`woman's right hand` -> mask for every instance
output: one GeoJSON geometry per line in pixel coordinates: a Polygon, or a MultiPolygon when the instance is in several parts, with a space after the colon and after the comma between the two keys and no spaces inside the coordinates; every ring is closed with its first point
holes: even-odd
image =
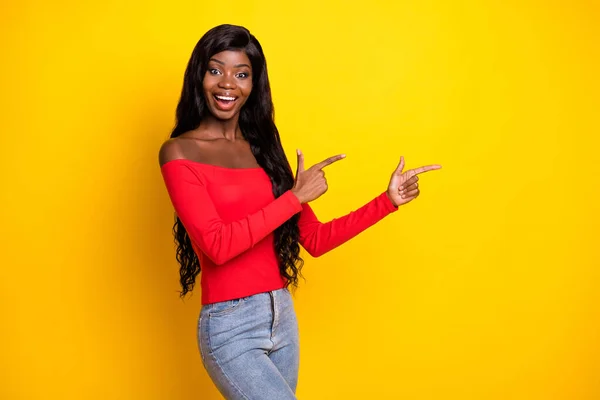
{"type": "Polygon", "coordinates": [[[333,156],[313,166],[306,170],[304,168],[304,158],[301,151],[297,150],[298,159],[297,170],[294,187],[291,189],[298,199],[301,204],[307,203],[316,199],[325,193],[328,188],[323,168],[346,157],[344,154],[333,156]]]}

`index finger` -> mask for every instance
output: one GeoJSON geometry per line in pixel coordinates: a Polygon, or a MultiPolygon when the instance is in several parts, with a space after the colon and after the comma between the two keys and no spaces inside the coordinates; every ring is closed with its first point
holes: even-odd
{"type": "Polygon", "coordinates": [[[424,166],[406,171],[407,176],[411,177],[428,171],[440,169],[442,165],[430,165],[424,166]]]}
{"type": "Polygon", "coordinates": [[[319,169],[321,169],[329,165],[346,157],[346,155],[344,154],[334,156],[330,157],[319,163],[314,165],[314,168],[319,169]]]}

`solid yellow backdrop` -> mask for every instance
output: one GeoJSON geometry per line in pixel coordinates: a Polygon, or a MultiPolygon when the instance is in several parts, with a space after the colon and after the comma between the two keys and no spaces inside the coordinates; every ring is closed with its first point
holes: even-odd
{"type": "Polygon", "coordinates": [[[196,323],[200,305],[199,292],[184,302],[178,299],[178,277],[171,234],[172,210],[156,164],[158,147],[169,134],[187,60],[197,40],[208,28],[221,23],[244,24],[260,39],[267,56],[278,123],[287,153],[295,166],[294,148],[302,148],[308,165],[343,151],[349,157],[328,169],[329,192],[312,205],[323,221],[357,208],[384,190],[401,154],[410,168],[436,162],[445,168],[421,176],[421,197],[346,245],[316,260],[306,255],[305,278],[295,296],[301,336],[301,361],[298,396],[303,399],[487,399],[600,399],[600,341],[598,224],[599,47],[598,5],[588,1],[335,1],[123,2],[35,1],[2,3],[1,144],[2,204],[0,397],[6,399],[220,399],[202,367],[196,344],[196,323]]]}

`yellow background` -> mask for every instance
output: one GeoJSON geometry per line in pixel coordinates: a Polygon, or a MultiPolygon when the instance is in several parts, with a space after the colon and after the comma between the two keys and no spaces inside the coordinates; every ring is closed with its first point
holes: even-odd
{"type": "Polygon", "coordinates": [[[328,169],[330,191],[312,205],[323,221],[353,210],[383,191],[401,154],[410,167],[439,162],[445,168],[421,176],[422,197],[342,247],[316,260],[306,255],[305,277],[295,297],[301,336],[299,399],[600,399],[600,257],[598,252],[599,194],[597,157],[599,138],[600,7],[593,1],[349,1],[93,2],[3,1],[0,16],[1,158],[0,397],[4,399],[220,399],[202,367],[195,340],[200,293],[181,302],[171,233],[172,211],[157,165],[157,150],[171,130],[185,66],[197,40],[211,27],[224,22],[246,25],[262,43],[267,56],[278,123],[289,157],[300,146],[309,164],[344,151],[349,157],[328,169]]]}

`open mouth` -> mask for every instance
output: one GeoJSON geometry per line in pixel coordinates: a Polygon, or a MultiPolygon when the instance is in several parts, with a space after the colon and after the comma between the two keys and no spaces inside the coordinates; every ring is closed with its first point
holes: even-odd
{"type": "Polygon", "coordinates": [[[234,105],[238,98],[234,96],[214,95],[213,96],[217,104],[218,108],[225,111],[230,110],[234,105]]]}

